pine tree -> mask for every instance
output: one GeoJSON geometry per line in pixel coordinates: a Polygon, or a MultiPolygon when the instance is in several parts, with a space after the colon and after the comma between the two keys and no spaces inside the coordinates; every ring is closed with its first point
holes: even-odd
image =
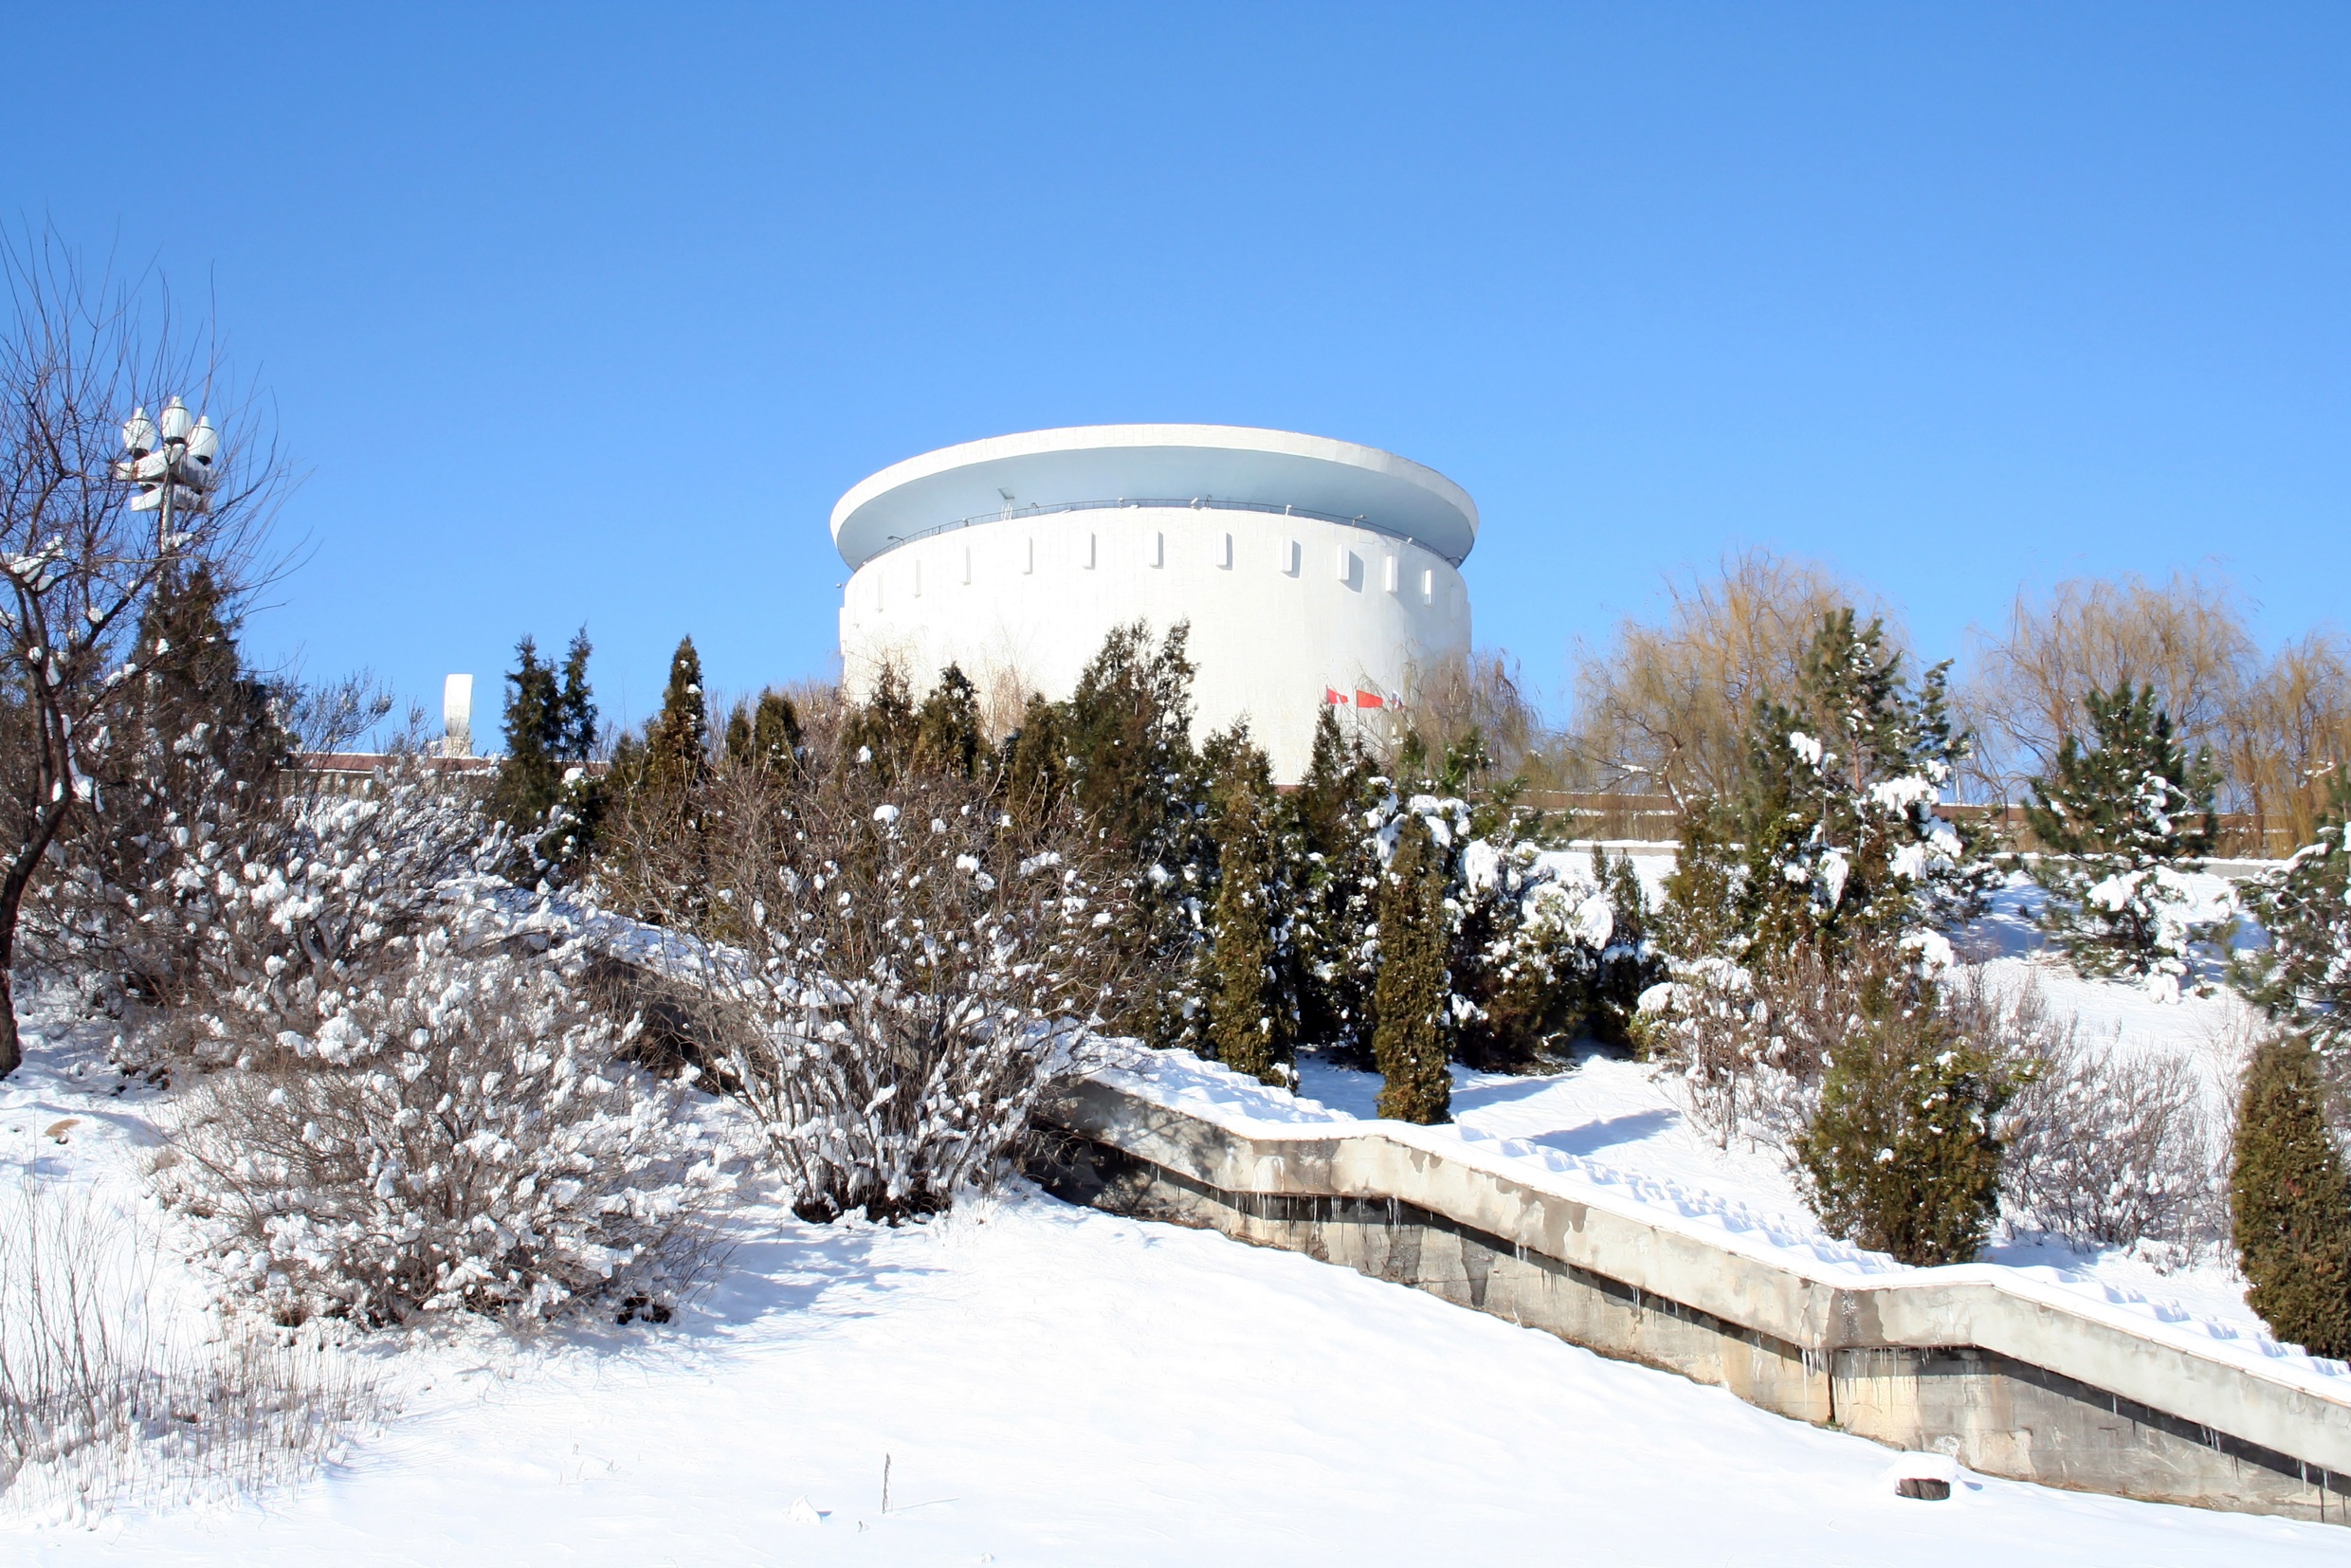
{"type": "Polygon", "coordinates": [[[2243,1273],[2250,1283],[2246,1301],[2281,1340],[2300,1344],[2313,1355],[2351,1358],[2351,1190],[2347,1190],[2342,1156],[2329,1126],[2319,1064],[2306,1040],[2287,1035],[2263,1044],[2248,1067],[2236,1122],[2231,1189],[2233,1237],[2243,1273]]]}
{"type": "Polygon", "coordinates": [[[1965,918],[1978,907],[1992,874],[1967,835],[1933,811],[1967,742],[1952,729],[1946,706],[1947,664],[1931,666],[1913,689],[1878,620],[1861,625],[1849,608],[1825,615],[1809,649],[1791,702],[1759,701],[1750,726],[1748,783],[1737,801],[1695,806],[1685,817],[1686,865],[1669,884],[1665,924],[1679,958],[1752,956],[1765,961],[1803,945],[1835,957],[1855,943],[1965,918]]]}
{"type": "Polygon", "coordinates": [[[1864,966],[1860,1010],[1832,1054],[1816,1109],[1797,1142],[1798,1166],[1816,1215],[1832,1233],[1918,1266],[1969,1261],[1976,1255],[1997,1212],[2001,1153],[1996,1120],[2017,1085],[2014,1073],[1959,1032],[1940,1007],[1935,983],[1914,973],[1897,952],[1884,948],[1848,960],[1864,966]]]}
{"type": "Polygon", "coordinates": [[[2269,947],[2243,956],[2232,975],[2243,991],[2275,1019],[2305,1033],[2339,1084],[2351,1077],[2351,789],[2339,782],[2312,840],[2282,867],[2252,884],[2245,898],[2254,921],[2269,938],[2269,947]]]}
{"type": "Polygon", "coordinates": [[[1399,819],[1393,855],[1381,877],[1378,903],[1378,966],[1375,984],[1373,1052],[1384,1081],[1376,1107],[1381,1117],[1429,1125],[1449,1120],[1451,1033],[1444,866],[1426,821],[1409,810],[1399,819]]]}
{"type": "Polygon", "coordinates": [[[1668,979],[1667,964],[1651,940],[1649,899],[1629,851],[1613,856],[1596,841],[1592,848],[1593,878],[1610,911],[1610,932],[1592,969],[1586,1027],[1595,1037],[1617,1045],[1633,1045],[1640,998],[1649,988],[1668,979]]]}
{"type": "Polygon", "coordinates": [[[583,765],[594,757],[599,739],[598,714],[588,677],[588,664],[593,649],[584,626],[576,631],[568,647],[561,673],[561,684],[556,702],[556,755],[568,765],[583,765]]]}
{"type": "Polygon", "coordinates": [[[1284,935],[1274,838],[1273,791],[1267,759],[1249,740],[1244,724],[1215,748],[1219,764],[1212,788],[1212,827],[1217,857],[1217,888],[1211,921],[1208,1039],[1216,1058],[1229,1067],[1278,1086],[1291,1082],[1292,1039],[1279,981],[1284,935]]]}
{"type": "Polygon", "coordinates": [[[1031,694],[1026,704],[1019,728],[1007,736],[999,749],[997,767],[1003,780],[1008,808],[1030,820],[1040,819],[1059,805],[1068,766],[1059,705],[1047,701],[1041,694],[1031,694]]]}
{"type": "Polygon", "coordinates": [[[2150,687],[2123,684],[2110,693],[2089,693],[2085,700],[2093,736],[2088,749],[2073,735],[2065,736],[2051,773],[2032,781],[2034,799],[2024,808],[2027,825],[2045,851],[2034,874],[2048,894],[2041,922],[2084,974],[2184,975],[2189,947],[2204,934],[2186,920],[2178,874],[2196,870],[2214,835],[2213,806],[2219,775],[2208,753],[2188,754],[2150,687]]]}

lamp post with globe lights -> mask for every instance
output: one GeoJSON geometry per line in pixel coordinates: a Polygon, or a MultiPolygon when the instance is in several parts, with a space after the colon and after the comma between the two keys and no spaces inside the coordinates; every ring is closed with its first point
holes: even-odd
{"type": "Polygon", "coordinates": [[[142,405],[122,427],[122,445],[127,456],[114,464],[115,478],[139,486],[130,504],[132,511],[157,511],[157,557],[168,557],[177,541],[173,520],[178,512],[201,514],[209,510],[210,493],[218,481],[219,434],[206,416],[192,416],[178,396],[173,396],[157,419],[149,419],[142,405]]]}

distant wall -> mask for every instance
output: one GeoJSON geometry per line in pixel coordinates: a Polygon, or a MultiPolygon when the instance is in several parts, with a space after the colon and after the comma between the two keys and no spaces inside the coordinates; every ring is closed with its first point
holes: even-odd
{"type": "Polygon", "coordinates": [[[1645,1220],[1509,1178],[1385,1134],[1378,1122],[1236,1130],[1096,1078],[1058,1103],[1030,1145],[1027,1169],[1050,1192],[1115,1212],[1193,1225],[1353,1267],[1629,1359],[1680,1373],[1794,1419],[1841,1428],[1899,1448],[1943,1451],[1977,1472],[2110,1494],[2342,1522],[2351,1509],[2351,1405],[1972,1278],[1944,1279],[1927,1270],[1861,1286],[1827,1282],[1645,1220]]]}

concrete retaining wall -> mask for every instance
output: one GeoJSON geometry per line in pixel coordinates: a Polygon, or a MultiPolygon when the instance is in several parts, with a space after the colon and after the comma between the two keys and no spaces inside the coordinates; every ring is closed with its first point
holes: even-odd
{"type": "Polygon", "coordinates": [[[2351,1406],[1978,1279],[1945,1281],[1927,1271],[1864,1285],[1825,1280],[1421,1148],[1368,1123],[1235,1130],[1096,1079],[1057,1103],[1029,1151],[1030,1173],[1056,1194],[1121,1213],[1210,1228],[1411,1285],[1609,1355],[1680,1373],[1794,1419],[1843,1428],[1898,1448],[1943,1451],[1978,1472],[2111,1494],[2343,1522],[2351,1509],[2351,1406]]]}

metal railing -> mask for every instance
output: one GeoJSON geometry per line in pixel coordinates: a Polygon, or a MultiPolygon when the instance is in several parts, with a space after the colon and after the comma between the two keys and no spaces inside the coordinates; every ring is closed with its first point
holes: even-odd
{"type": "Polygon", "coordinates": [[[1342,516],[1298,506],[1205,497],[1185,498],[1132,498],[1009,506],[991,512],[974,515],[903,535],[890,535],[884,551],[963,528],[1077,511],[1139,509],[1230,510],[1292,517],[1358,527],[1424,548],[1458,569],[1465,557],[1447,555],[1412,535],[1371,520],[1367,515],[1342,516]]]}

